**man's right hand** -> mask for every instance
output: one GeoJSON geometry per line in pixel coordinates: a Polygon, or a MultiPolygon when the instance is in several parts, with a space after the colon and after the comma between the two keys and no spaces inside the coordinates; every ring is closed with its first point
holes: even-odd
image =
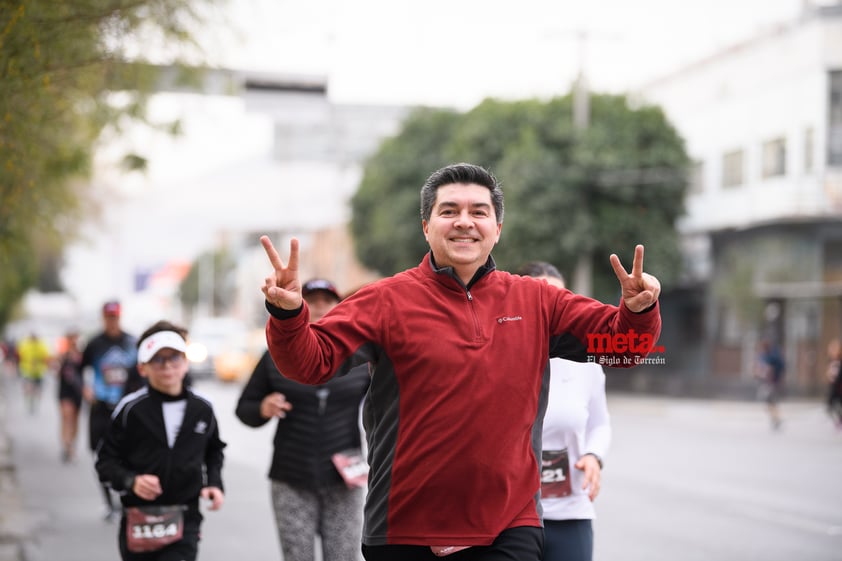
{"type": "Polygon", "coordinates": [[[274,306],[286,310],[296,310],[302,306],[303,299],[301,291],[301,284],[298,277],[298,260],[299,248],[297,238],[292,238],[290,242],[290,252],[288,264],[285,266],[269,237],[264,235],[259,238],[273,268],[273,274],[266,278],[262,290],[267,301],[274,306]]]}

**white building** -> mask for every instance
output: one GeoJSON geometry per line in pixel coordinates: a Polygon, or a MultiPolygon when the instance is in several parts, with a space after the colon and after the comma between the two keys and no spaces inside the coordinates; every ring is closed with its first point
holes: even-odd
{"type": "Polygon", "coordinates": [[[320,244],[328,237],[337,252],[352,252],[351,242],[341,235],[349,219],[349,201],[361,177],[363,159],[375,149],[382,138],[396,133],[407,107],[343,105],[330,101],[324,77],[257,74],[221,70],[205,73],[201,88],[178,86],[174,71],[163,76],[160,91],[150,99],[149,116],[155,124],[178,122],[182,134],[174,136],[162,129],[134,125],[104,144],[97,156],[100,163],[93,180],[104,210],[98,223],[87,225],[84,240],[70,247],[63,282],[83,310],[96,311],[104,300],[118,298],[124,302],[124,324],[135,332],[163,317],[188,323],[191,315],[233,314],[248,322],[263,320],[265,312],[259,287],[270,266],[257,241],[260,234],[270,234],[282,248],[293,234],[301,239],[303,275],[330,277],[343,290],[349,290],[372,278],[352,259],[320,259],[320,244]],[[145,283],[163,269],[194,261],[199,255],[226,247],[238,258],[238,269],[225,283],[234,295],[232,309],[219,310],[208,304],[197,310],[181,310],[177,281],[164,286],[145,283]],[[129,151],[149,157],[149,168],[143,173],[117,173],[119,159],[129,151]]]}
{"type": "Polygon", "coordinates": [[[678,226],[684,238],[687,260],[687,286],[672,314],[687,328],[674,333],[673,349],[684,349],[689,339],[700,338],[704,343],[696,369],[688,367],[690,383],[712,376],[726,385],[750,382],[754,351],[758,338],[767,337],[780,342],[786,355],[789,387],[809,392],[824,391],[824,351],[829,338],[842,336],[842,70],[842,2],[831,6],[813,7],[806,5],[801,18],[716,54],[641,88],[638,93],[644,101],[662,106],[687,143],[688,152],[696,163],[693,183],[686,202],[687,213],[678,226]],[[688,320],[687,314],[698,314],[699,321],[688,320]]]}

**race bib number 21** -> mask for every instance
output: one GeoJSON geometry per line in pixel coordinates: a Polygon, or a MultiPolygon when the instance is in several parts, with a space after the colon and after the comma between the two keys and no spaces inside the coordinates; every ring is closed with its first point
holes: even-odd
{"type": "Polygon", "coordinates": [[[568,450],[566,448],[562,450],[543,450],[542,455],[541,488],[542,498],[556,498],[571,495],[570,468],[568,450]]]}

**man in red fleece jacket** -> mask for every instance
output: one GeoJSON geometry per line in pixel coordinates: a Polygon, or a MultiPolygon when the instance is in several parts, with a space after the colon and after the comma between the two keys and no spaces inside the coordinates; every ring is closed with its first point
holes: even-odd
{"type": "Polygon", "coordinates": [[[613,253],[609,258],[623,292],[619,306],[608,305],[550,285],[541,280],[498,271],[490,254],[503,228],[503,193],[496,179],[485,168],[470,164],[454,164],[434,172],[421,189],[421,223],[430,251],[418,266],[360,289],[316,323],[308,323],[298,272],[298,240],[291,239],[289,261],[285,264],[267,236],[260,237],[274,270],[262,288],[270,316],[266,330],[269,350],[281,373],[302,383],[318,384],[362,361],[370,361],[372,378],[363,416],[369,447],[369,489],[365,507],[362,550],[367,561],[432,559],[453,554],[453,560],[541,560],[543,541],[540,501],[541,426],[546,404],[548,356],[584,361],[617,358],[620,365],[633,365],[650,351],[660,334],[659,281],[643,271],[643,246],[637,245],[630,275],[613,253]],[[635,340],[635,345],[600,346],[600,357],[587,347],[590,341],[635,340]]]}

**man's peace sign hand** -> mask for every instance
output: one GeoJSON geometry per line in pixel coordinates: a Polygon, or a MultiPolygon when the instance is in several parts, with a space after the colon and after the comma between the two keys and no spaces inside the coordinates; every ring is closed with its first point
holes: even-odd
{"type": "Polygon", "coordinates": [[[261,289],[269,303],[279,308],[287,310],[295,310],[302,306],[301,286],[298,276],[298,265],[299,247],[297,238],[292,238],[290,242],[290,252],[288,264],[284,266],[283,262],[268,236],[263,235],[260,240],[273,268],[273,274],[265,278],[265,283],[261,289]]]}
{"type": "Polygon", "coordinates": [[[643,271],[644,245],[636,245],[631,275],[627,273],[616,254],[611,254],[610,261],[621,286],[622,297],[627,308],[634,312],[639,312],[647,309],[657,301],[661,290],[660,283],[657,278],[643,271]]]}

